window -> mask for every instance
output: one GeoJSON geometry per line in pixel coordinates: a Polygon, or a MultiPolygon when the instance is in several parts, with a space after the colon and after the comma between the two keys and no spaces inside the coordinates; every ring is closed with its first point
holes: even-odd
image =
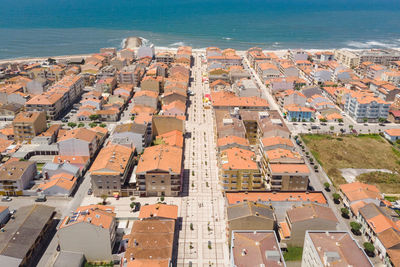
{"type": "Polygon", "coordinates": [[[161,180],[161,183],[164,183],[164,180],[161,180]]]}

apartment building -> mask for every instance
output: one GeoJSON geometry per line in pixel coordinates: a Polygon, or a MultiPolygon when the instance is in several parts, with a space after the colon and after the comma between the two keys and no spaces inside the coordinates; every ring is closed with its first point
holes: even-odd
{"type": "Polygon", "coordinates": [[[281,74],[278,67],[274,64],[268,61],[264,62],[265,61],[260,61],[256,63],[256,71],[259,77],[264,81],[271,79],[278,78],[279,78],[281,74]]]}
{"type": "Polygon", "coordinates": [[[380,98],[376,97],[369,93],[361,92],[353,92],[345,94],[345,101],[344,110],[352,117],[358,122],[362,122],[366,121],[373,122],[377,122],[381,118],[387,119],[388,115],[390,104],[380,98]]]}
{"type": "Polygon", "coordinates": [[[340,63],[344,65],[349,68],[353,68],[358,67],[360,63],[360,59],[356,53],[348,50],[340,49],[339,50],[335,50],[334,55],[335,59],[340,63]]]}
{"type": "Polygon", "coordinates": [[[256,161],[256,157],[254,152],[234,147],[221,151],[220,156],[220,169],[221,173],[220,180],[222,184],[224,191],[229,190],[260,190],[264,189],[262,177],[259,168],[258,164],[256,161]]]}
{"type": "Polygon", "coordinates": [[[146,146],[148,145],[151,140],[151,136],[148,135],[147,128],[144,124],[129,123],[125,124],[121,124],[116,126],[113,133],[111,137],[111,143],[123,145],[129,147],[136,148],[137,153],[141,153],[146,146]]]}
{"type": "Polygon", "coordinates": [[[95,196],[100,196],[104,195],[111,196],[122,196],[122,189],[130,177],[131,170],[134,164],[135,148],[128,147],[116,144],[109,144],[101,150],[89,171],[91,176],[92,186],[93,192],[95,196]]]}
{"type": "Polygon", "coordinates": [[[372,267],[373,264],[363,250],[349,232],[345,231],[307,231],[305,237],[303,249],[302,266],[313,267],[341,265],[344,266],[359,266],[372,267]]]}
{"type": "Polygon", "coordinates": [[[262,49],[258,47],[254,47],[247,50],[246,55],[249,61],[251,67],[254,68],[256,61],[260,61],[267,60],[268,58],[262,51],[262,49]]]}
{"type": "Polygon", "coordinates": [[[268,167],[264,168],[265,176],[267,186],[270,190],[293,191],[303,191],[307,190],[309,181],[310,170],[308,169],[307,165],[303,164],[293,164],[289,163],[287,164],[273,163],[268,165],[268,167]]]}
{"type": "Polygon", "coordinates": [[[160,52],[156,54],[155,58],[156,62],[161,62],[166,64],[170,64],[174,62],[175,58],[175,55],[173,53],[169,52],[160,52]]]}
{"type": "Polygon", "coordinates": [[[63,94],[48,91],[40,95],[35,96],[29,100],[25,103],[25,107],[27,111],[42,111],[46,112],[46,115],[47,119],[52,120],[56,120],[60,115],[64,107],[62,102],[63,94]]]}
{"type": "Polygon", "coordinates": [[[0,195],[14,196],[23,195],[23,190],[24,190],[30,187],[30,183],[34,178],[37,173],[36,163],[32,161],[10,161],[3,164],[0,168],[0,195]]]}
{"type": "Polygon", "coordinates": [[[183,153],[182,148],[162,144],[146,148],[140,158],[136,170],[136,176],[138,188],[140,196],[178,196],[182,189],[182,180],[183,178],[182,173],[183,171],[182,160],[183,153]]]}
{"type": "Polygon", "coordinates": [[[115,243],[117,223],[115,218],[114,207],[101,205],[90,205],[88,206],[80,206],[71,215],[64,218],[57,233],[58,240],[61,250],[70,252],[83,253],[87,261],[106,261],[108,262],[112,260],[112,251],[115,243]]]}
{"type": "Polygon", "coordinates": [[[45,112],[21,112],[16,115],[13,121],[14,139],[15,141],[21,143],[25,141],[30,143],[33,138],[47,129],[46,115],[45,112]]]}
{"type": "Polygon", "coordinates": [[[288,121],[295,121],[299,122],[304,121],[310,121],[314,119],[315,113],[311,108],[297,105],[298,104],[289,104],[291,105],[284,106],[284,110],[286,113],[286,117],[288,121]]]}

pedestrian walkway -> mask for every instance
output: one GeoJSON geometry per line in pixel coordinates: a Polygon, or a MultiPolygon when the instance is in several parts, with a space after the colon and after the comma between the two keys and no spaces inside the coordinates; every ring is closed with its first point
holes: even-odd
{"type": "Polygon", "coordinates": [[[183,194],[179,215],[182,219],[182,228],[179,234],[178,266],[189,266],[190,263],[192,267],[221,266],[229,266],[229,253],[227,241],[225,217],[224,201],[218,181],[217,157],[215,148],[212,109],[204,109],[202,100],[205,93],[208,93],[208,89],[204,88],[201,79],[202,68],[199,54],[195,54],[195,64],[192,71],[195,77],[190,89],[196,94],[190,98],[191,104],[188,108],[188,120],[186,123],[186,132],[191,134],[190,138],[186,139],[185,148],[185,172],[187,176],[185,180],[188,184],[183,194]]]}

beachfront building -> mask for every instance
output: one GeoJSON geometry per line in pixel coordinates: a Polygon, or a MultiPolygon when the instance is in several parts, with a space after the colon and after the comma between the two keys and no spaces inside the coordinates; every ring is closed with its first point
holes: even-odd
{"type": "Polygon", "coordinates": [[[304,121],[310,121],[314,118],[315,114],[314,112],[311,108],[307,107],[300,106],[296,104],[292,104],[290,105],[284,106],[284,110],[286,113],[286,117],[288,121],[295,121],[299,122],[304,121]]]}
{"type": "Polygon", "coordinates": [[[349,68],[354,68],[359,66],[360,62],[360,60],[356,53],[353,52],[348,50],[342,49],[338,49],[340,50],[335,50],[334,57],[338,62],[349,68]]]}
{"type": "Polygon", "coordinates": [[[381,119],[386,119],[388,116],[390,104],[380,98],[376,97],[372,94],[364,92],[353,92],[345,94],[345,101],[344,110],[354,119],[358,122],[377,122],[381,119]]]}

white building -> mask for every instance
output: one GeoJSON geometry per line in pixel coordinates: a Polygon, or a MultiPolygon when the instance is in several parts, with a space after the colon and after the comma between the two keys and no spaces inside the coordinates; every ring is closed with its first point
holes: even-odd
{"type": "Polygon", "coordinates": [[[363,122],[364,120],[372,122],[377,122],[381,118],[386,119],[388,115],[390,104],[380,98],[376,97],[372,94],[361,92],[352,92],[345,95],[345,101],[344,110],[352,117],[358,122],[363,122]]]}
{"type": "Polygon", "coordinates": [[[59,150],[59,155],[80,156],[87,156],[92,157],[97,150],[98,146],[98,140],[96,132],[83,128],[79,128],[77,129],[69,130],[63,135],[59,138],[57,143],[59,150]]]}

